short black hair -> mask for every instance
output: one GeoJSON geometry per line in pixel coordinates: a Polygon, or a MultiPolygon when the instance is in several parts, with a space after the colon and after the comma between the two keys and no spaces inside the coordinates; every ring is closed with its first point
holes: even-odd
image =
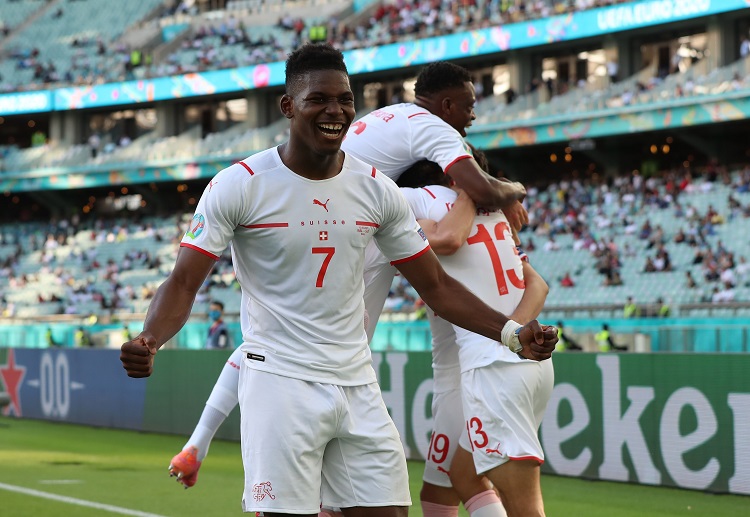
{"type": "Polygon", "coordinates": [[[220,309],[222,312],[224,309],[224,304],[220,301],[216,300],[212,300],[209,305],[217,305],[220,309]]]}
{"type": "Polygon", "coordinates": [[[328,44],[315,44],[307,43],[290,54],[286,61],[286,72],[285,85],[287,94],[293,95],[300,81],[304,75],[310,72],[322,70],[337,70],[348,74],[343,55],[340,51],[328,44]]]}
{"type": "Polygon", "coordinates": [[[415,96],[429,96],[448,89],[463,87],[465,83],[472,81],[471,75],[468,70],[456,64],[444,61],[439,61],[426,65],[420,72],[415,85],[415,96]]]}
{"type": "Polygon", "coordinates": [[[437,163],[427,160],[421,160],[411,165],[397,180],[398,187],[405,187],[416,188],[431,185],[435,185],[450,186],[450,179],[443,171],[441,167],[437,163]]]}

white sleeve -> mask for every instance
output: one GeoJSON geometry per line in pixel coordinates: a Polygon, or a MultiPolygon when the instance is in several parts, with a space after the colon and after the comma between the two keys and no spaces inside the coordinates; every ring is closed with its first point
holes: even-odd
{"type": "Polygon", "coordinates": [[[248,176],[246,172],[237,170],[240,166],[234,165],[217,174],[205,189],[198,204],[189,228],[183,237],[180,246],[190,248],[217,259],[228,246],[234,235],[235,228],[240,224],[241,214],[248,213],[244,206],[244,186],[248,176]]]}
{"type": "Polygon", "coordinates": [[[382,223],[375,234],[378,246],[385,256],[394,264],[407,261],[420,255],[429,249],[429,243],[423,231],[416,221],[415,217],[399,188],[392,182],[384,183],[386,187],[383,193],[383,209],[384,217],[382,223]]]}
{"type": "Polygon", "coordinates": [[[412,140],[411,145],[412,155],[415,160],[426,159],[434,162],[440,165],[446,174],[451,165],[463,159],[471,158],[472,154],[460,134],[446,123],[431,116],[416,116],[411,119],[411,132],[412,140]]]}
{"type": "Polygon", "coordinates": [[[428,201],[426,197],[426,194],[422,188],[412,188],[404,187],[400,189],[414,215],[415,219],[423,219],[428,218],[427,214],[429,210],[428,205],[428,201]]]}

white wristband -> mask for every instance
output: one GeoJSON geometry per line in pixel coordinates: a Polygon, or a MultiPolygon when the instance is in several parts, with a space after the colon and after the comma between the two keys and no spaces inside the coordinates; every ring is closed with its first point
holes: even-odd
{"type": "Polygon", "coordinates": [[[521,328],[524,326],[513,320],[508,320],[504,326],[501,331],[501,342],[504,346],[509,347],[510,340],[517,329],[521,328]]]}

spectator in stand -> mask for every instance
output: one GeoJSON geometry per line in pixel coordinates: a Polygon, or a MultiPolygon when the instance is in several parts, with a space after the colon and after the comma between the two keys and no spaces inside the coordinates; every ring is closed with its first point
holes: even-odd
{"type": "Polygon", "coordinates": [[[561,278],[560,283],[561,287],[568,288],[574,287],[576,285],[571,277],[570,272],[566,272],[562,279],[561,278]]]}
{"type": "Polygon", "coordinates": [[[711,300],[712,303],[722,303],[733,302],[735,298],[735,293],[731,285],[727,284],[723,284],[723,288],[715,287],[714,286],[713,293],[711,300]]]}
{"type": "Polygon", "coordinates": [[[558,245],[553,236],[550,236],[548,241],[544,244],[543,249],[545,252],[556,251],[560,249],[559,245],[558,245]]]}
{"type": "Polygon", "coordinates": [[[750,38],[746,34],[742,39],[739,49],[740,57],[744,59],[750,56],[750,38]]]}
{"type": "Polygon", "coordinates": [[[744,256],[740,256],[739,263],[736,267],[736,269],[738,284],[748,285],[749,276],[750,270],[750,262],[749,264],[744,256]]]}
{"type": "Polygon", "coordinates": [[[691,272],[690,270],[686,271],[686,287],[689,289],[693,289],[697,287],[697,284],[694,279],[691,272]]]}

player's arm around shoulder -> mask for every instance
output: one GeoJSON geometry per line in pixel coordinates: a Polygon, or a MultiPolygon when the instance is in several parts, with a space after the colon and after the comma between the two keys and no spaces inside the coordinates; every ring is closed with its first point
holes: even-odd
{"type": "Polygon", "coordinates": [[[478,206],[493,210],[510,207],[517,201],[522,200],[527,192],[521,183],[502,181],[492,177],[481,169],[473,157],[455,162],[446,171],[461,189],[465,190],[478,206]]]}
{"type": "Polygon", "coordinates": [[[434,252],[439,255],[451,255],[460,249],[468,237],[473,227],[474,218],[476,213],[476,206],[470,196],[463,191],[459,191],[457,199],[446,215],[439,221],[428,219],[417,219],[426,235],[434,252]]]}

